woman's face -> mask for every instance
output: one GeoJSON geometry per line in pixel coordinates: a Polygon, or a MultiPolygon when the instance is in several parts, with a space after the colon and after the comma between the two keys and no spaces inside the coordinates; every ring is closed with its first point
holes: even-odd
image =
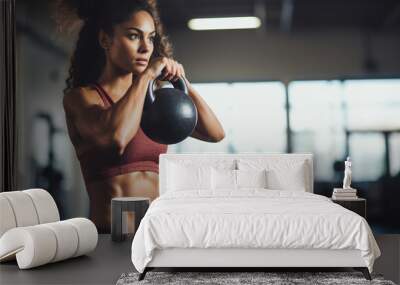
{"type": "Polygon", "coordinates": [[[154,49],[155,29],[154,21],[151,15],[145,11],[140,11],[133,14],[131,18],[127,21],[117,25],[114,28],[114,35],[107,55],[113,64],[115,66],[125,72],[131,72],[135,75],[142,73],[147,67],[149,61],[154,49]]]}

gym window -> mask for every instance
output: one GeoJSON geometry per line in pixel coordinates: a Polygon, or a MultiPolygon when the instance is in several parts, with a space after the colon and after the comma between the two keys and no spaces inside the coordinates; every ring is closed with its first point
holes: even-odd
{"type": "Polygon", "coordinates": [[[291,126],[294,152],[314,152],[315,176],[318,181],[333,181],[341,175],[341,171],[335,173],[333,165],[335,161],[342,161],[348,153],[354,161],[353,176],[354,181],[373,181],[384,175],[394,175],[400,171],[400,133],[395,131],[400,131],[400,79],[361,79],[363,80],[325,81],[294,81],[289,86],[290,110],[290,122],[291,126]],[[388,150],[390,154],[389,162],[385,157],[388,150]],[[384,141],[387,134],[387,142],[384,141]]]}
{"type": "Polygon", "coordinates": [[[285,152],[287,143],[286,132],[285,91],[284,85],[280,82],[248,82],[244,83],[239,82],[235,83],[210,83],[192,84],[211,108],[221,123],[225,131],[226,137],[220,142],[215,144],[200,141],[189,137],[189,138],[178,144],[169,146],[169,152],[183,153],[186,152],[224,152],[228,153],[247,152],[285,152]]]}
{"type": "Polygon", "coordinates": [[[189,138],[178,144],[169,146],[169,152],[175,153],[198,152],[222,152],[227,153],[250,152],[287,152],[289,143],[287,132],[286,114],[289,114],[291,145],[292,152],[312,152],[314,156],[314,174],[317,181],[337,181],[342,179],[342,171],[335,170],[334,163],[341,163],[349,153],[357,166],[353,170],[354,181],[373,181],[384,175],[396,175],[400,170],[400,133],[392,130],[400,131],[400,79],[361,79],[359,80],[339,80],[293,81],[288,85],[289,109],[285,104],[285,86],[281,82],[209,83],[193,84],[194,87],[206,101],[223,125],[226,135],[224,140],[215,144],[189,138]],[[385,158],[390,151],[390,162],[385,158]]]}

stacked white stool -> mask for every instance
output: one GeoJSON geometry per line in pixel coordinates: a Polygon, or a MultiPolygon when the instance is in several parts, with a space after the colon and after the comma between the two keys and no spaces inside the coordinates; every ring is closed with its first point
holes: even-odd
{"type": "Polygon", "coordinates": [[[54,200],[48,192],[42,189],[28,189],[30,190],[5,192],[0,193],[0,262],[16,259],[20,269],[26,269],[83,255],[95,249],[98,239],[98,234],[95,225],[89,220],[85,218],[76,218],[60,221],[59,213],[54,200]]]}

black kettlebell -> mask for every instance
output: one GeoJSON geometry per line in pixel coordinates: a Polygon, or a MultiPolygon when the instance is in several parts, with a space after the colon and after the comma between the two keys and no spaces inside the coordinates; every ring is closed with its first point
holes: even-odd
{"type": "Polygon", "coordinates": [[[175,144],[181,142],[192,133],[197,123],[198,116],[197,109],[191,98],[189,97],[187,87],[183,79],[179,78],[176,82],[171,82],[174,88],[163,88],[154,90],[154,80],[150,81],[145,100],[141,121],[141,128],[148,137],[154,141],[163,144],[175,144]]]}

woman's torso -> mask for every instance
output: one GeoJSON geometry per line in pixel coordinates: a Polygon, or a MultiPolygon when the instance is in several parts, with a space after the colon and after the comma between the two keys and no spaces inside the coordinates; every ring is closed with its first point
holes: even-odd
{"type": "MultiPolygon", "coordinates": [[[[88,142],[81,139],[76,128],[67,115],[67,123],[69,135],[74,146],[81,164],[81,167],[90,201],[90,215],[96,225],[103,224],[109,224],[109,215],[104,215],[105,212],[109,213],[110,201],[112,197],[133,196],[149,197],[151,201],[158,197],[158,154],[167,152],[167,146],[158,144],[152,141],[144,135],[143,131],[139,128],[138,132],[128,145],[124,156],[118,157],[113,154],[105,152],[93,152],[93,146],[88,142]]],[[[104,98],[104,94],[100,94],[98,88],[88,87],[84,91],[91,92],[94,96],[98,96],[104,108],[110,108],[113,103],[109,97],[107,103],[104,98]]]]}

